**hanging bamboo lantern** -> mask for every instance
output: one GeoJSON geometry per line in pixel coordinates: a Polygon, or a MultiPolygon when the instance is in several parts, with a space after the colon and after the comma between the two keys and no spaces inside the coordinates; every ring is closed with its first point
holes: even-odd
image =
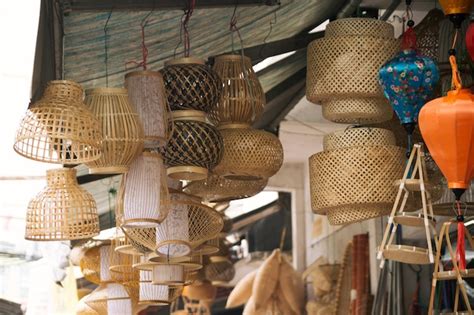
{"type": "Polygon", "coordinates": [[[219,252],[219,241],[220,237],[216,237],[216,238],[211,239],[202,244],[195,249],[194,248],[193,253],[203,255],[210,255],[215,254],[219,252]]]}
{"type": "Polygon", "coordinates": [[[142,304],[165,305],[169,304],[177,298],[176,294],[179,290],[178,288],[174,288],[167,285],[158,285],[152,284],[152,272],[147,270],[140,270],[139,296],[139,303],[142,304]]]}
{"type": "Polygon", "coordinates": [[[198,181],[194,181],[190,183],[184,188],[184,192],[197,196],[208,202],[222,202],[251,197],[262,191],[265,187],[268,181],[268,178],[252,181],[245,180],[227,179],[224,177],[212,174],[206,179],[198,181]]]}
{"type": "Polygon", "coordinates": [[[86,297],[85,295],[84,297],[79,300],[77,305],[76,308],[76,315],[100,315],[99,313],[94,310],[85,303],[86,297]]]}
{"type": "Polygon", "coordinates": [[[100,279],[101,283],[107,283],[112,281],[112,278],[110,273],[111,251],[111,245],[108,243],[99,247],[100,267],[100,279]]]}
{"type": "MultiPolygon", "coordinates": [[[[123,230],[130,243],[134,249],[136,251],[142,254],[150,252],[155,250],[156,244],[156,228],[130,228],[122,227],[122,231],[123,230]]],[[[126,249],[132,252],[134,250],[128,249],[126,249]]]]}
{"type": "Polygon", "coordinates": [[[156,285],[164,284],[169,285],[183,285],[185,280],[184,276],[185,274],[184,270],[184,266],[180,264],[156,264],[152,270],[152,283],[156,285]]]}
{"type": "Polygon", "coordinates": [[[133,265],[140,262],[140,255],[131,255],[122,253],[117,250],[119,247],[124,245],[125,241],[125,236],[117,236],[111,240],[109,270],[112,281],[123,284],[127,282],[134,281],[139,279],[139,272],[133,268],[133,265]]]}
{"type": "Polygon", "coordinates": [[[123,173],[127,172],[130,164],[137,155],[142,152],[144,139],[143,129],[138,116],[129,103],[127,90],[122,88],[97,88],[86,91],[85,103],[87,104],[93,113],[99,120],[102,126],[102,131],[104,138],[102,149],[102,156],[97,160],[86,164],[89,168],[90,173],[108,174],[123,173]]]}
{"type": "Polygon", "coordinates": [[[213,170],[215,174],[223,176],[227,179],[244,180],[260,180],[268,178],[272,176],[281,168],[283,161],[283,148],[278,138],[272,134],[268,132],[247,127],[248,128],[228,128],[220,130],[224,144],[224,153],[221,161],[213,170]]]}
{"type": "Polygon", "coordinates": [[[392,112],[388,103],[384,98],[377,81],[377,74],[380,67],[389,59],[394,56],[398,49],[398,42],[394,37],[394,29],[392,25],[380,20],[364,18],[346,18],[333,21],[327,25],[324,38],[317,39],[308,46],[306,96],[309,101],[323,106],[323,116],[330,121],[341,123],[375,123],[390,120],[392,112]]]}
{"type": "Polygon", "coordinates": [[[203,268],[202,255],[201,253],[198,253],[193,250],[190,256],[174,257],[168,257],[156,254],[157,253],[152,253],[147,256],[147,259],[150,264],[142,264],[142,267],[146,269],[147,268],[151,270],[154,266],[158,265],[169,264],[178,264],[184,266],[185,274],[197,271],[203,268]]]}
{"type": "Polygon", "coordinates": [[[120,214],[120,221],[122,226],[127,227],[153,227],[162,222],[165,218],[167,214],[169,201],[166,176],[162,158],[159,153],[151,152],[144,152],[133,161],[127,174],[123,176],[118,202],[119,206],[117,210],[120,214]]]}
{"type": "Polygon", "coordinates": [[[220,99],[217,104],[209,113],[209,119],[217,126],[224,126],[230,124],[250,124],[259,119],[263,112],[264,107],[266,103],[264,91],[252,67],[251,59],[242,55],[233,54],[229,55],[216,56],[213,68],[220,77],[223,84],[223,88],[220,99]]]}
{"type": "Polygon", "coordinates": [[[231,261],[227,257],[221,256],[212,256],[208,258],[208,262],[205,266],[204,271],[206,279],[212,283],[212,285],[217,286],[226,284],[234,279],[235,273],[235,269],[231,261]]]}
{"type": "Polygon", "coordinates": [[[125,86],[128,91],[128,95],[132,106],[137,113],[144,129],[144,148],[152,149],[165,146],[169,136],[168,123],[168,105],[162,76],[159,72],[153,71],[134,71],[126,74],[125,79],[125,86]]]}
{"type": "Polygon", "coordinates": [[[91,294],[89,294],[85,300],[86,304],[100,314],[111,314],[132,315],[132,302],[124,286],[120,284],[114,283],[108,283],[99,285],[91,294]]]}
{"type": "Polygon", "coordinates": [[[85,251],[84,255],[80,261],[80,266],[81,272],[86,280],[97,285],[100,284],[100,251],[98,246],[93,246],[95,247],[90,248],[85,251]]]}
{"type": "Polygon", "coordinates": [[[309,158],[310,170],[310,184],[312,208],[314,213],[327,215],[329,222],[333,225],[343,224],[360,221],[388,214],[395,200],[396,190],[392,183],[403,176],[404,149],[395,146],[395,139],[392,133],[388,130],[376,128],[353,128],[325,136],[323,145],[324,151],[315,154],[309,158]]]}
{"type": "Polygon", "coordinates": [[[173,132],[166,146],[163,151],[163,155],[167,169],[168,176],[179,180],[200,180],[206,178],[209,170],[212,170],[220,161],[222,157],[223,145],[222,138],[220,134],[213,126],[206,122],[205,113],[192,110],[178,111],[172,113],[173,132]]]}
{"type": "Polygon", "coordinates": [[[170,60],[165,62],[165,66],[161,71],[163,78],[170,108],[174,111],[191,109],[205,112],[209,112],[216,104],[219,99],[222,85],[219,77],[212,69],[205,65],[204,61],[197,58],[188,57],[170,60]]]}
{"type": "Polygon", "coordinates": [[[83,91],[80,85],[72,81],[63,80],[49,81],[41,99],[31,105],[23,118],[17,131],[13,148],[19,154],[27,158],[37,161],[71,165],[94,161],[100,157],[102,148],[102,134],[98,120],[92,114],[83,102],[83,91]]]}
{"type": "Polygon", "coordinates": [[[95,201],[92,195],[78,185],[76,175],[76,170],[68,168],[47,170],[47,184],[46,188],[30,201],[27,211],[25,239],[39,241],[73,240],[87,238],[97,235],[99,232],[99,220],[95,201]]]}

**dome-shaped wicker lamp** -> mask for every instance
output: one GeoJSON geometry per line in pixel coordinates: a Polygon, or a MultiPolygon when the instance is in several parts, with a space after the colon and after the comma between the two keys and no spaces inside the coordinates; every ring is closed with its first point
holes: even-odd
{"type": "Polygon", "coordinates": [[[283,161],[283,148],[279,139],[271,133],[261,130],[253,129],[249,127],[245,128],[228,128],[220,130],[224,144],[224,150],[221,162],[214,168],[213,172],[228,179],[237,180],[259,180],[266,179],[272,176],[281,168],[283,161]]]}
{"type": "Polygon", "coordinates": [[[315,154],[309,158],[311,199],[313,212],[327,215],[329,221],[332,225],[345,224],[364,220],[388,214],[392,208],[396,194],[395,181],[402,177],[405,157],[403,148],[395,146],[395,139],[391,131],[377,128],[353,128],[327,135],[324,139],[324,151],[315,154]]]}
{"type": "Polygon", "coordinates": [[[198,111],[209,112],[216,104],[219,99],[222,86],[221,81],[218,75],[200,59],[189,57],[170,60],[165,62],[165,66],[161,71],[163,77],[169,105],[172,111],[189,109],[198,111]]]}
{"type": "Polygon", "coordinates": [[[251,124],[260,118],[266,103],[265,94],[256,74],[253,70],[250,58],[240,55],[233,54],[229,55],[216,56],[213,68],[220,77],[223,85],[221,96],[217,104],[209,113],[209,119],[217,126],[224,126],[230,124],[251,124]]]}
{"type": "Polygon", "coordinates": [[[393,57],[399,48],[398,42],[394,37],[394,29],[392,25],[386,22],[374,19],[364,18],[345,18],[333,21],[327,25],[324,38],[317,39],[308,45],[306,97],[310,102],[323,105],[323,116],[330,121],[341,123],[375,123],[389,120],[393,114],[388,102],[383,96],[377,80],[378,69],[388,60],[393,57]]]}
{"type": "Polygon", "coordinates": [[[134,71],[126,74],[125,79],[125,86],[128,91],[128,95],[132,106],[138,114],[144,130],[144,147],[150,149],[161,147],[165,146],[169,136],[168,113],[168,105],[162,76],[159,72],[153,71],[134,71]]]}
{"type": "Polygon", "coordinates": [[[218,203],[228,201],[251,197],[262,191],[267,186],[268,178],[252,181],[244,180],[228,179],[217,175],[211,174],[208,178],[203,180],[190,182],[184,189],[183,191],[192,195],[198,196],[207,202],[214,202],[218,203]]]}
{"type": "Polygon", "coordinates": [[[167,180],[162,158],[160,154],[155,152],[144,152],[131,163],[128,173],[123,176],[119,194],[117,211],[118,221],[123,227],[153,227],[162,222],[165,218],[168,212],[169,199],[168,195],[167,180]]]}
{"type": "Polygon", "coordinates": [[[163,152],[164,161],[167,166],[167,174],[174,179],[183,180],[200,180],[206,178],[208,174],[208,170],[212,170],[220,161],[222,157],[223,143],[220,133],[210,124],[206,122],[205,114],[203,112],[191,110],[172,112],[172,116],[173,132],[163,152]]]}
{"type": "Polygon", "coordinates": [[[26,217],[26,226],[25,239],[39,241],[75,240],[93,237],[99,233],[99,219],[95,201],[92,195],[78,185],[75,169],[67,168],[47,170],[47,187],[29,202],[26,217]]]}
{"type": "Polygon", "coordinates": [[[83,102],[83,91],[80,85],[72,81],[58,80],[49,82],[41,99],[31,105],[21,122],[15,138],[14,149],[18,154],[33,160],[66,165],[83,163],[95,160],[100,157],[102,148],[102,134],[99,123],[83,102]]]}
{"type": "Polygon", "coordinates": [[[124,173],[128,171],[128,167],[137,155],[142,152],[143,148],[144,140],[143,128],[139,119],[138,115],[133,109],[129,102],[127,90],[122,88],[97,88],[86,91],[85,103],[87,104],[93,113],[100,121],[104,138],[102,149],[102,156],[97,160],[86,164],[89,168],[90,174],[109,174],[124,173]]]}

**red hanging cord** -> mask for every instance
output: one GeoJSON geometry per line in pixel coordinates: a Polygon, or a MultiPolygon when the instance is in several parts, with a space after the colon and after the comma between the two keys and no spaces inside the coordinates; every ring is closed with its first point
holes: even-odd
{"type": "Polygon", "coordinates": [[[412,2],[407,2],[406,11],[407,24],[408,28],[404,32],[402,38],[401,48],[404,50],[407,49],[416,49],[416,34],[413,27],[415,23],[414,22],[412,18],[413,18],[413,13],[409,3],[411,3],[412,2]]]}
{"type": "Polygon", "coordinates": [[[456,201],[457,209],[457,243],[456,254],[458,262],[458,267],[461,271],[466,269],[465,244],[465,234],[464,217],[461,211],[460,201],[456,201]]]}
{"type": "Polygon", "coordinates": [[[147,70],[147,65],[148,49],[146,43],[145,32],[145,28],[147,25],[149,21],[148,19],[155,9],[153,8],[151,12],[143,19],[140,25],[141,29],[141,35],[142,61],[139,62],[134,60],[126,62],[126,68],[128,64],[133,64],[137,67],[143,67],[143,70],[147,70]]]}

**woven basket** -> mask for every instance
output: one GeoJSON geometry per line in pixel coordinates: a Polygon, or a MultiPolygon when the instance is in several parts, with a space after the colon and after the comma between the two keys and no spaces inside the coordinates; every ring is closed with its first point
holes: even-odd
{"type": "Polygon", "coordinates": [[[280,168],[283,162],[283,148],[279,139],[271,133],[261,130],[249,128],[229,128],[220,130],[224,144],[224,153],[221,161],[213,170],[215,174],[223,176],[228,179],[247,180],[260,180],[268,178],[274,175],[280,168]]]}
{"type": "Polygon", "coordinates": [[[318,214],[326,214],[330,223],[336,225],[359,221],[388,214],[392,208],[396,193],[396,189],[393,183],[403,175],[404,149],[388,144],[394,142],[393,135],[389,138],[390,132],[378,130],[374,128],[355,128],[328,137],[325,142],[325,147],[331,147],[335,149],[317,153],[310,157],[310,183],[312,207],[313,211],[318,214]],[[348,139],[353,139],[352,144],[348,139]]]}
{"type": "Polygon", "coordinates": [[[72,81],[59,80],[49,82],[42,98],[30,107],[23,118],[17,131],[13,148],[19,154],[29,159],[44,162],[63,164],[80,164],[98,159],[101,154],[102,135],[99,123],[83,102],[83,91],[80,85],[72,81]]]}
{"type": "Polygon", "coordinates": [[[95,246],[86,250],[85,253],[80,262],[80,268],[83,275],[86,280],[95,284],[100,284],[100,254],[99,247],[95,246]]]}
{"type": "Polygon", "coordinates": [[[328,24],[324,38],[315,40],[308,46],[307,63],[307,75],[306,96],[311,102],[323,105],[323,114],[325,118],[335,122],[354,123],[372,123],[384,121],[391,118],[392,112],[388,103],[383,97],[377,78],[379,68],[399,50],[399,43],[394,37],[393,26],[385,22],[373,19],[353,18],[346,18],[334,21],[328,24]]]}
{"type": "Polygon", "coordinates": [[[29,202],[26,217],[26,226],[25,239],[39,241],[73,240],[93,237],[99,233],[99,220],[95,201],[92,195],[78,185],[76,177],[76,170],[68,168],[47,170],[47,187],[29,202]]]}
{"type": "Polygon", "coordinates": [[[181,110],[192,109],[207,112],[211,110],[216,104],[219,99],[222,86],[220,78],[212,69],[205,65],[203,60],[195,58],[180,58],[165,62],[165,66],[161,71],[163,77],[169,105],[172,110],[181,110]]]}
{"type": "Polygon", "coordinates": [[[212,283],[213,285],[217,286],[225,284],[229,282],[234,278],[235,274],[235,270],[234,266],[230,260],[226,257],[222,256],[210,256],[208,264],[205,265],[204,270],[205,275],[206,279],[212,283]]]}
{"type": "Polygon", "coordinates": [[[204,113],[196,111],[178,111],[173,113],[173,132],[166,146],[163,151],[163,157],[168,168],[167,172],[170,177],[181,180],[201,180],[206,178],[209,170],[214,168],[220,161],[222,157],[223,145],[223,141],[219,132],[211,125],[206,123],[204,113]]]}
{"type": "Polygon", "coordinates": [[[143,129],[137,113],[133,109],[130,104],[128,98],[127,90],[122,88],[97,88],[86,91],[85,103],[87,104],[93,113],[100,121],[104,138],[102,149],[102,156],[97,160],[86,164],[89,168],[89,172],[92,174],[98,173],[103,174],[125,173],[133,160],[143,149],[144,138],[143,129]]]}
{"type": "Polygon", "coordinates": [[[168,114],[168,105],[162,76],[159,72],[151,71],[135,71],[126,74],[125,79],[125,86],[127,89],[130,102],[132,106],[137,113],[144,129],[144,146],[151,149],[165,146],[169,135],[168,114]]]}
{"type": "Polygon", "coordinates": [[[259,119],[263,112],[264,107],[266,103],[265,94],[256,74],[253,70],[250,58],[240,55],[222,55],[215,58],[215,62],[213,68],[220,77],[223,83],[223,90],[217,106],[212,109],[209,113],[209,118],[215,125],[222,126],[229,124],[251,124],[259,119]]]}

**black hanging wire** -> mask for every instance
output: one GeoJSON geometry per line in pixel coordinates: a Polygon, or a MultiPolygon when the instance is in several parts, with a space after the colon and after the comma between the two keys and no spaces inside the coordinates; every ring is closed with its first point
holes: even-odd
{"type": "Polygon", "coordinates": [[[108,87],[108,45],[108,37],[107,33],[108,29],[108,24],[112,15],[113,11],[113,7],[109,14],[105,24],[104,27],[104,45],[105,59],[105,69],[106,83],[106,87],[108,87]]]}
{"type": "Polygon", "coordinates": [[[271,34],[273,30],[273,26],[278,22],[277,17],[277,13],[280,8],[280,4],[277,9],[273,11],[273,17],[270,19],[269,30],[264,39],[261,47],[259,51],[259,57],[262,59],[264,59],[263,55],[263,51],[266,46],[267,41],[271,34]]]}

